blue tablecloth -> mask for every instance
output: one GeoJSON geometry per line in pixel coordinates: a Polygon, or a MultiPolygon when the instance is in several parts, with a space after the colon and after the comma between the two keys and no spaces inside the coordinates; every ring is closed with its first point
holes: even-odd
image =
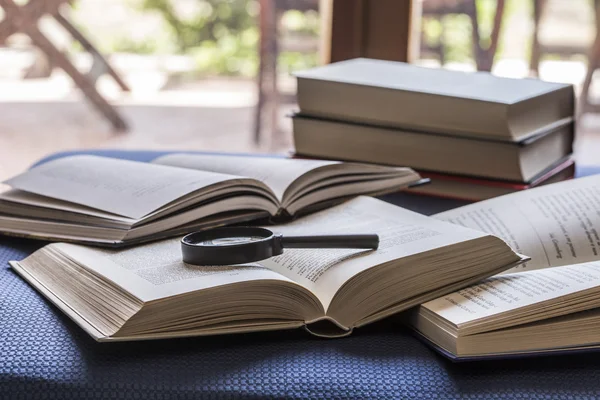
{"type": "MultiPolygon", "coordinates": [[[[302,332],[280,332],[130,343],[97,343],[15,274],[6,264],[7,260],[23,258],[43,244],[35,241],[0,238],[0,399],[186,399],[209,398],[325,398],[348,399],[352,398],[479,399],[543,399],[600,398],[600,358],[599,353],[520,360],[454,364],[439,356],[400,327],[385,321],[357,331],[349,338],[334,340],[315,339],[302,332]]],[[[406,195],[387,196],[386,200],[425,212],[439,211],[460,204],[406,195]]],[[[157,156],[157,152],[119,152],[103,151],[104,155],[147,161],[157,156]]]]}

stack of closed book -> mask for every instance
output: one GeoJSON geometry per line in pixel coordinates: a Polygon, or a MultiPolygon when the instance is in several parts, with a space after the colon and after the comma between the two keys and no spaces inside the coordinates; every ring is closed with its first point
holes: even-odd
{"type": "Polygon", "coordinates": [[[571,178],[574,172],[574,163],[570,158],[574,136],[574,91],[571,85],[545,82],[537,79],[514,79],[497,77],[487,73],[472,73],[420,67],[403,63],[365,59],[353,59],[297,73],[299,113],[293,116],[295,149],[297,156],[359,161],[392,165],[403,165],[415,168],[425,177],[432,177],[432,184],[411,189],[420,193],[473,200],[479,200],[571,178]]]}

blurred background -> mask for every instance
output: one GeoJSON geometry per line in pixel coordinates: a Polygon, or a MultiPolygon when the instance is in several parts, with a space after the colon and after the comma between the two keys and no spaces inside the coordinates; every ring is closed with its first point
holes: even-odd
{"type": "Polygon", "coordinates": [[[260,152],[288,152],[292,147],[291,124],[286,116],[295,109],[293,72],[333,60],[346,47],[346,54],[394,59],[394,50],[404,48],[408,61],[434,68],[440,67],[470,71],[481,70],[516,78],[538,76],[544,80],[573,83],[580,94],[577,157],[587,163],[595,161],[600,151],[600,123],[594,101],[597,96],[592,72],[600,61],[600,45],[596,45],[597,28],[596,19],[597,2],[590,0],[349,0],[345,2],[328,0],[47,0],[0,0],[0,180],[17,173],[41,157],[56,151],[89,148],[160,149],[260,152]],[[369,14],[371,38],[364,39],[352,18],[369,14]],[[407,35],[395,35],[393,30],[404,25],[407,35]],[[378,11],[370,8],[378,2],[378,11]]]}

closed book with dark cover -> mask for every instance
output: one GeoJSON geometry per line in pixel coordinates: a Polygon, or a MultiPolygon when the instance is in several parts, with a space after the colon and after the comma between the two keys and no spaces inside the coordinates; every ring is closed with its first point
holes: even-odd
{"type": "Polygon", "coordinates": [[[397,62],[359,58],[327,65],[296,73],[298,81],[297,94],[299,107],[304,114],[321,117],[379,125],[481,138],[493,138],[509,142],[522,140],[552,128],[558,121],[573,120],[575,100],[573,85],[547,82],[537,79],[514,79],[495,76],[486,72],[467,72],[428,68],[397,62]]]}
{"type": "Polygon", "coordinates": [[[573,178],[575,174],[575,162],[569,157],[560,161],[534,179],[529,183],[474,178],[463,176],[423,171],[418,171],[423,178],[430,178],[430,183],[406,189],[408,192],[416,194],[447,198],[470,201],[479,201],[512,193],[559,182],[573,178]]]}
{"type": "Polygon", "coordinates": [[[294,142],[296,154],[306,157],[355,161],[391,165],[404,165],[423,170],[476,177],[522,182],[531,182],[534,178],[560,160],[572,153],[572,146],[574,138],[574,124],[569,121],[556,125],[550,129],[520,142],[504,142],[492,139],[481,140],[453,135],[383,127],[365,124],[355,124],[342,121],[310,117],[300,113],[293,116],[294,142]]]}

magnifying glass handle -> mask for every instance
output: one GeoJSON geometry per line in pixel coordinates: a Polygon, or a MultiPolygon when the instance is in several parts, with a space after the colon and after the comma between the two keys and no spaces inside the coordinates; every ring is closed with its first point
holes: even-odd
{"type": "Polygon", "coordinates": [[[376,234],[355,234],[351,235],[327,235],[305,236],[281,236],[281,243],[283,248],[354,248],[377,249],[379,244],[379,236],[376,234]]]}

